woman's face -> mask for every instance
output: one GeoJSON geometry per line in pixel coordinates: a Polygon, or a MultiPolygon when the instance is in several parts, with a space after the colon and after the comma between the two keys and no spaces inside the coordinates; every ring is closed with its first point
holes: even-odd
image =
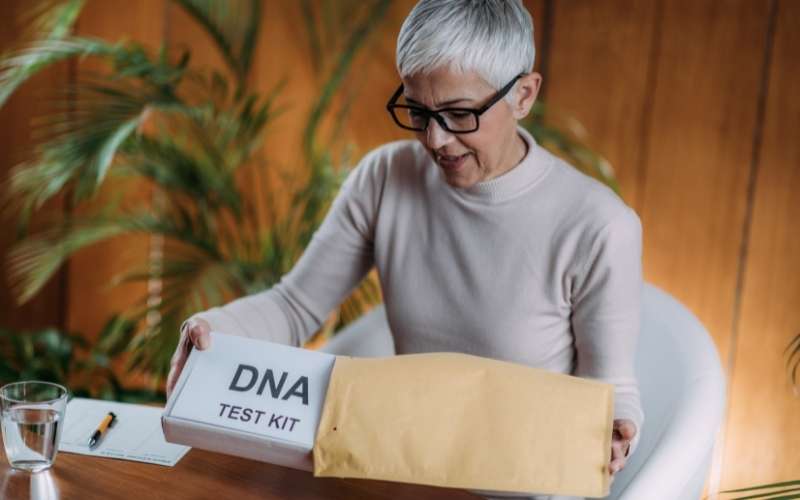
{"type": "MultiPolygon", "coordinates": [[[[444,174],[448,184],[455,187],[466,188],[499,176],[515,167],[526,154],[526,145],[517,132],[517,120],[527,115],[535,99],[541,77],[535,73],[520,78],[513,105],[503,98],[480,116],[478,130],[470,133],[456,134],[444,130],[435,119],[430,119],[426,131],[416,133],[418,140],[423,144],[444,174]]],[[[456,73],[447,68],[441,68],[428,74],[411,76],[403,79],[405,100],[412,104],[435,110],[446,107],[479,108],[496,94],[496,90],[475,72],[456,73]]]]}

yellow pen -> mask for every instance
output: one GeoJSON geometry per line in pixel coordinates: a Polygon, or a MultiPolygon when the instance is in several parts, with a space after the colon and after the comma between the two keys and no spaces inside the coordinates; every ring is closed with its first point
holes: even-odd
{"type": "Polygon", "coordinates": [[[109,428],[113,426],[116,420],[116,416],[113,412],[109,412],[100,423],[97,428],[94,432],[89,440],[88,444],[90,449],[95,447],[106,432],[109,428]]]}

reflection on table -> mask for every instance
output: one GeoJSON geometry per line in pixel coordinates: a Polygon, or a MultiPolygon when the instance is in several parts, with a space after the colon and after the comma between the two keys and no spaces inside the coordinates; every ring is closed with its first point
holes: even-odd
{"type": "Polygon", "coordinates": [[[311,473],[196,449],[192,449],[175,467],[165,467],[157,465],[63,453],[59,453],[54,467],[48,471],[32,474],[13,470],[7,463],[4,452],[0,446],[0,500],[48,500],[135,499],[139,500],[166,499],[243,499],[276,500],[280,499],[327,500],[413,499],[418,500],[476,500],[480,497],[464,491],[407,484],[349,479],[314,478],[311,473]]]}

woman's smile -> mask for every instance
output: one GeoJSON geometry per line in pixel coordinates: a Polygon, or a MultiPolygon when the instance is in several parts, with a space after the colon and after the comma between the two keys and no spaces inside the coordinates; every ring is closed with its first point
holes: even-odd
{"type": "Polygon", "coordinates": [[[456,173],[461,170],[471,155],[471,153],[467,153],[460,155],[446,155],[437,153],[436,158],[437,164],[447,173],[456,173]]]}

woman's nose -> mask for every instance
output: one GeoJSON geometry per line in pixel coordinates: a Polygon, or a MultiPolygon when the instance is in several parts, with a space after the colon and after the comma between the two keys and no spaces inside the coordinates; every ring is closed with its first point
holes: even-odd
{"type": "Polygon", "coordinates": [[[427,145],[432,149],[436,150],[452,141],[454,135],[443,128],[442,128],[436,119],[430,118],[427,128],[425,132],[427,145]]]}

